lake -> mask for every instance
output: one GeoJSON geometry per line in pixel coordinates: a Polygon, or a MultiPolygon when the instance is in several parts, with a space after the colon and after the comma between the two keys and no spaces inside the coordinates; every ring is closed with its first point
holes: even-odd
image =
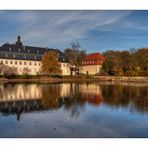
{"type": "Polygon", "coordinates": [[[38,137],[42,138],[47,137],[62,137],[60,138],[69,137],[118,137],[148,137],[148,85],[144,84],[128,83],[113,84],[111,83],[60,83],[46,84],[9,83],[5,84],[0,84],[0,137],[38,137]]]}

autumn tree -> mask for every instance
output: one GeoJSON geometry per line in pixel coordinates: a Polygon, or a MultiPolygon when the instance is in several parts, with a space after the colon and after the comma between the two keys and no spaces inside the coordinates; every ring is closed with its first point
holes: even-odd
{"type": "Polygon", "coordinates": [[[61,74],[60,63],[59,65],[58,58],[58,53],[53,51],[48,51],[50,52],[45,53],[42,58],[42,68],[41,66],[42,72],[43,72],[47,74],[52,75],[61,74]]]}
{"type": "Polygon", "coordinates": [[[109,75],[120,76],[148,76],[148,48],[143,48],[139,49],[136,49],[128,51],[112,51],[112,50],[104,52],[103,55],[105,56],[105,60],[102,66],[103,71],[107,74],[109,75]]]}

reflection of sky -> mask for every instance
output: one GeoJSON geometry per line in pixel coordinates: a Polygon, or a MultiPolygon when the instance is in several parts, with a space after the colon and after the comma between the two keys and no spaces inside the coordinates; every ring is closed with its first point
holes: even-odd
{"type": "Polygon", "coordinates": [[[140,114],[135,112],[133,114],[125,109],[121,108],[114,110],[108,106],[104,105],[97,107],[86,105],[82,113],[77,117],[76,116],[72,118],[70,114],[61,108],[62,109],[51,111],[46,111],[30,113],[26,113],[22,114],[20,121],[16,121],[16,116],[12,115],[13,116],[0,116],[0,136],[3,137],[138,137],[143,136],[148,138],[148,119],[147,115],[140,114]]]}

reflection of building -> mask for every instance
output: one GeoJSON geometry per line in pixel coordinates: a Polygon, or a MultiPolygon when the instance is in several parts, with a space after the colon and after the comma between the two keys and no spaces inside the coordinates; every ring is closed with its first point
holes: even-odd
{"type": "Polygon", "coordinates": [[[91,84],[83,84],[79,86],[80,90],[80,91],[82,95],[82,99],[86,100],[87,102],[92,104],[96,105],[100,104],[103,100],[102,99],[101,91],[99,85],[91,84]]]}
{"type": "Polygon", "coordinates": [[[3,112],[7,113],[9,112],[13,113],[17,113],[25,111],[38,110],[40,108],[42,108],[41,99],[42,95],[41,90],[39,86],[35,84],[30,85],[20,84],[15,85],[9,84],[7,85],[0,85],[0,111],[3,112]]]}
{"type": "Polygon", "coordinates": [[[59,56],[58,59],[59,62],[61,66],[62,74],[63,75],[70,75],[71,73],[71,64],[70,64],[68,59],[65,55],[64,53],[57,49],[47,48],[40,47],[26,46],[22,44],[20,36],[18,36],[17,41],[15,44],[11,44],[7,43],[2,45],[0,48],[0,62],[5,65],[17,68],[18,74],[23,74],[24,71],[28,71],[29,74],[35,75],[39,73],[41,69],[41,61],[42,57],[46,52],[53,51],[57,52],[59,56]]]}
{"type": "Polygon", "coordinates": [[[71,84],[70,83],[66,83],[63,85],[64,84],[60,84],[61,88],[61,97],[63,97],[70,96],[71,90],[71,84]]]}
{"type": "Polygon", "coordinates": [[[16,113],[17,115],[18,120],[22,112],[27,112],[39,110],[53,109],[57,109],[62,106],[63,106],[70,109],[83,108],[81,107],[86,104],[84,103],[89,103],[95,105],[99,105],[102,100],[101,94],[100,90],[99,85],[91,84],[85,84],[68,83],[64,83],[60,84],[47,84],[42,85],[34,84],[8,84],[0,85],[0,112],[5,113],[16,113]],[[73,106],[78,106],[75,108],[76,107],[73,108],[73,106]]]}
{"type": "Polygon", "coordinates": [[[7,86],[3,85],[0,85],[0,92],[1,90],[0,97],[0,102],[11,101],[26,100],[36,99],[40,99],[42,96],[40,87],[36,84],[27,85],[23,84],[19,85],[21,84],[14,85],[8,84],[7,86]]]}
{"type": "Polygon", "coordinates": [[[94,53],[87,55],[82,62],[81,67],[80,65],[80,70],[79,72],[84,74],[91,75],[99,74],[102,64],[104,60],[104,57],[99,53],[94,53]]]}

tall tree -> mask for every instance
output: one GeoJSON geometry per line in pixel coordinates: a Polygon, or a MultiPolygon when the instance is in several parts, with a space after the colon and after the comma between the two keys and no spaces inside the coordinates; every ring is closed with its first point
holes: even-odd
{"type": "Polygon", "coordinates": [[[58,53],[53,51],[49,51],[51,52],[48,52],[43,55],[42,61],[42,65],[41,69],[42,67],[42,72],[44,72],[50,75],[61,74],[60,63],[59,65],[58,58],[58,53]]]}
{"type": "Polygon", "coordinates": [[[79,43],[77,41],[76,43],[72,42],[71,45],[71,47],[64,50],[65,55],[68,57],[69,57],[71,64],[74,64],[76,67],[77,69],[79,67],[83,59],[86,54],[86,51],[81,49],[81,47],[79,43]]]}

